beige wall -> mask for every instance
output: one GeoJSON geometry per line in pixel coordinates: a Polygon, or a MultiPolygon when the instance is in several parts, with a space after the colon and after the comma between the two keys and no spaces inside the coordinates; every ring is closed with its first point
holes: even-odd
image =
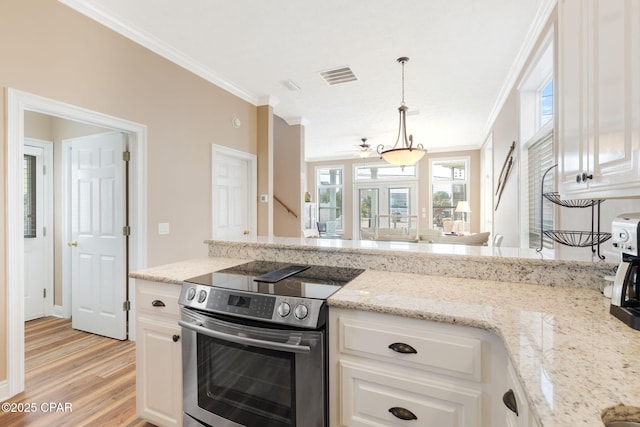
{"type": "Polygon", "coordinates": [[[287,211],[285,207],[274,199],[273,215],[274,219],[274,235],[282,237],[300,237],[302,228],[301,210],[304,190],[301,188],[302,184],[301,173],[304,163],[304,127],[300,125],[289,126],[281,117],[274,116],[274,165],[273,169],[274,195],[286,205],[296,216],[287,211]]]}
{"type": "MultiPolygon", "coordinates": [[[[13,88],[146,125],[148,129],[147,162],[147,204],[148,266],[206,255],[207,251],[202,241],[211,236],[211,145],[216,143],[257,155],[257,108],[81,15],[54,0],[3,0],[0,4],[0,85],[6,98],[6,88],[13,88]],[[156,228],[160,222],[170,222],[171,234],[159,236],[156,228]],[[234,115],[242,121],[239,129],[231,126],[234,115]]],[[[6,349],[6,311],[5,226],[0,231],[0,271],[3,278],[0,288],[0,345],[6,349]]],[[[0,120],[0,131],[3,147],[0,153],[2,183],[0,187],[0,222],[5,223],[6,132],[4,120],[0,120]]],[[[0,351],[0,381],[6,378],[6,351],[0,351]]],[[[0,117],[6,117],[5,102],[0,104],[0,117]]]]}
{"type": "Polygon", "coordinates": [[[273,164],[274,160],[273,137],[274,120],[273,109],[270,105],[258,107],[257,116],[258,138],[257,144],[258,156],[257,162],[258,176],[258,214],[257,235],[266,236],[273,235],[273,199],[269,196],[273,194],[273,164]],[[260,200],[260,195],[267,195],[267,201],[264,202],[260,200]]]}

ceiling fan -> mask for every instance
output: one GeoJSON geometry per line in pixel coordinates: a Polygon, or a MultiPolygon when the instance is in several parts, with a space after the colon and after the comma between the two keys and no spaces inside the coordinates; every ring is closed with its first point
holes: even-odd
{"type": "Polygon", "coordinates": [[[370,144],[367,144],[367,138],[361,138],[362,143],[358,145],[358,146],[360,150],[358,154],[361,158],[367,157],[372,153],[370,144]]]}

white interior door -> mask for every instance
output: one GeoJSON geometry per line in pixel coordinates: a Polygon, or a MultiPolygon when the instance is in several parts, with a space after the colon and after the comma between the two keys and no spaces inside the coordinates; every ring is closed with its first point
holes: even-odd
{"type": "Polygon", "coordinates": [[[32,320],[50,314],[52,305],[53,291],[53,279],[52,264],[53,252],[51,235],[52,229],[52,216],[50,201],[52,190],[50,183],[51,167],[51,145],[43,142],[33,141],[25,141],[24,152],[24,253],[25,259],[24,268],[25,285],[24,289],[25,313],[25,320],[32,320]],[[45,174],[45,165],[49,166],[48,174],[45,174]]]}
{"type": "Polygon", "coordinates": [[[255,201],[256,197],[255,184],[255,156],[214,145],[212,159],[212,236],[219,239],[235,238],[255,234],[255,222],[256,212],[255,201]]]}
{"type": "Polygon", "coordinates": [[[115,132],[73,139],[69,141],[70,159],[70,205],[69,214],[70,236],[68,244],[71,252],[72,324],[73,328],[118,339],[126,339],[126,313],[122,307],[126,297],[126,238],[123,234],[123,228],[126,224],[126,194],[125,163],[122,156],[125,146],[123,133],[115,132]]]}

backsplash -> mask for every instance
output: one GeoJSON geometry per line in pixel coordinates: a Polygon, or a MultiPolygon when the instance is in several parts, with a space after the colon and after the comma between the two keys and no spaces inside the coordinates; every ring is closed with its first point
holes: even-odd
{"type": "Polygon", "coordinates": [[[381,248],[358,247],[352,241],[343,245],[336,240],[326,247],[304,240],[280,238],[258,238],[253,240],[235,241],[225,241],[209,240],[205,241],[209,248],[208,253],[210,257],[240,258],[305,264],[360,268],[385,271],[508,282],[524,283],[558,287],[585,288],[602,290],[606,283],[603,276],[614,275],[615,264],[604,262],[574,261],[508,257],[499,255],[489,256],[411,252],[404,248],[394,249],[392,245],[381,248]]]}

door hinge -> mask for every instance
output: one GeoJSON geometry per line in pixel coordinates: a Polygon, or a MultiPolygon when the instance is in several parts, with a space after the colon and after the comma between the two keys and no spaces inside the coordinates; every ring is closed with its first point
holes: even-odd
{"type": "Polygon", "coordinates": [[[124,226],[123,229],[123,235],[126,236],[130,236],[131,232],[131,230],[130,226],[124,226]]]}
{"type": "Polygon", "coordinates": [[[42,233],[43,237],[46,237],[46,229],[47,231],[46,227],[43,227],[42,233]]]}
{"type": "Polygon", "coordinates": [[[131,155],[130,151],[124,151],[123,154],[123,161],[127,162],[131,160],[131,155]]]}
{"type": "Polygon", "coordinates": [[[46,298],[47,295],[46,288],[43,288],[43,298],[46,298]]]}
{"type": "Polygon", "coordinates": [[[43,165],[42,168],[43,172],[41,173],[44,175],[46,175],[46,165],[43,165]]]}
{"type": "Polygon", "coordinates": [[[123,302],[123,311],[130,311],[131,307],[131,304],[129,300],[123,302]]]}

